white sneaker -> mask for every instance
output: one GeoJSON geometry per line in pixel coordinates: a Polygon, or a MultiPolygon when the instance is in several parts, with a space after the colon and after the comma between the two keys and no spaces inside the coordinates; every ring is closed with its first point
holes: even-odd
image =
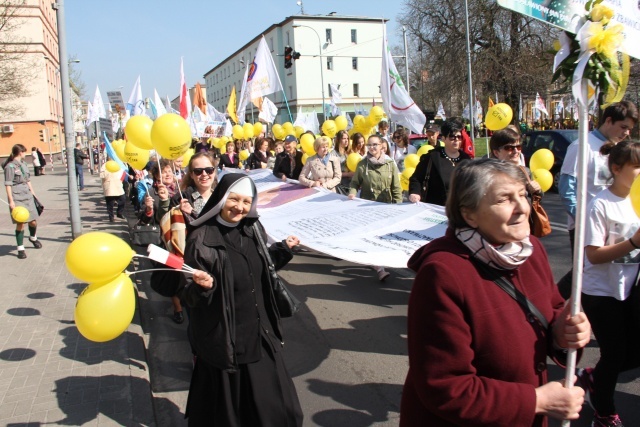
{"type": "Polygon", "coordinates": [[[379,281],[383,282],[384,281],[390,276],[390,273],[386,271],[383,269],[382,269],[377,272],[379,281]]]}

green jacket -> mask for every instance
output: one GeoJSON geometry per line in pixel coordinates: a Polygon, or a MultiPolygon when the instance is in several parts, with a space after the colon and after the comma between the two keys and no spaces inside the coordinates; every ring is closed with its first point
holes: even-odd
{"type": "Polygon", "coordinates": [[[360,198],[385,203],[402,203],[402,190],[400,184],[399,173],[396,163],[389,157],[385,155],[385,162],[380,165],[373,165],[366,156],[358,165],[351,181],[349,194],[356,195],[358,190],[361,190],[360,198]]]}

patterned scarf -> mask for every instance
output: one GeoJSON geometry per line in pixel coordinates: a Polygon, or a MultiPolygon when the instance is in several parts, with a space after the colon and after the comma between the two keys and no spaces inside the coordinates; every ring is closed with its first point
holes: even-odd
{"type": "Polygon", "coordinates": [[[491,267],[506,270],[512,270],[524,263],[533,252],[533,246],[528,237],[518,242],[511,242],[495,246],[486,241],[482,235],[475,228],[455,228],[455,236],[469,249],[474,257],[491,267]]]}

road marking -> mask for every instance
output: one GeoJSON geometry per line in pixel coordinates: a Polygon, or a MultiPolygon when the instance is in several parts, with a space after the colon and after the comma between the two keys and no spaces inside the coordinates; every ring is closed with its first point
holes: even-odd
{"type": "Polygon", "coordinates": [[[551,221],[550,220],[550,225],[551,225],[553,230],[563,231],[564,232],[568,232],[568,229],[565,222],[564,224],[551,221]]]}

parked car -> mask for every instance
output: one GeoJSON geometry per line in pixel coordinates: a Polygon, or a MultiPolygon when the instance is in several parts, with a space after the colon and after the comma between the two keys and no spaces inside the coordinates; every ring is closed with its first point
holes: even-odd
{"type": "Polygon", "coordinates": [[[428,136],[424,134],[412,134],[408,136],[409,140],[409,143],[415,147],[417,149],[418,149],[423,145],[428,144],[428,136]]]}
{"type": "Polygon", "coordinates": [[[578,130],[545,130],[543,131],[531,131],[526,133],[522,140],[522,152],[525,159],[525,163],[528,167],[531,156],[538,150],[545,148],[551,150],[554,156],[554,164],[550,171],[554,177],[552,190],[558,191],[558,183],[560,172],[566,153],[568,146],[574,141],[578,139],[578,130]]]}

